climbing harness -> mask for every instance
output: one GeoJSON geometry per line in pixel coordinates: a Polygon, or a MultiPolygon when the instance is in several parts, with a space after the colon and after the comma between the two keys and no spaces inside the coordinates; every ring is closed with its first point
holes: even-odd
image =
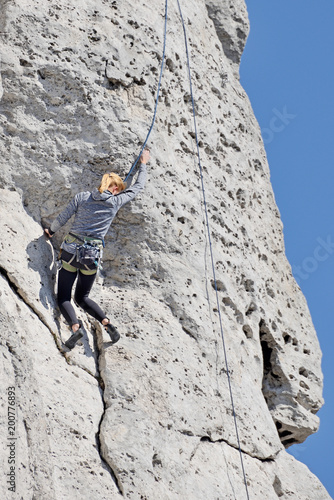
{"type": "Polygon", "coordinates": [[[71,259],[66,264],[71,264],[75,258],[81,264],[89,271],[94,264],[97,269],[101,269],[102,249],[103,241],[95,238],[85,237],[81,237],[73,233],[69,232],[69,235],[75,238],[74,242],[78,241],[82,244],[76,244],[76,251],[73,255],[71,259]]]}
{"type": "Polygon", "coordinates": [[[168,5],[168,0],[165,0],[165,13],[164,32],[163,51],[161,65],[159,78],[155,105],[154,112],[151,124],[145,140],[142,147],[140,152],[127,175],[124,180],[125,183],[129,177],[136,166],[144,150],[147,143],[155,122],[160,91],[161,85],[161,81],[163,72],[165,56],[166,41],[167,27],[168,5]]]}
{"type": "Polygon", "coordinates": [[[193,118],[195,138],[197,151],[198,162],[204,206],[206,225],[208,237],[212,269],[214,284],[218,314],[225,361],[230,397],[233,414],[235,429],[243,476],[247,499],[249,500],[249,496],[245,471],[240,443],[237,421],[234,403],[230,374],[228,366],[228,362],[222,320],[221,311],[219,302],[218,291],[215,269],[215,262],[211,238],[211,231],[209,221],[204,180],[199,147],[194,97],[193,93],[191,73],[186,28],[179,0],[177,0],[178,7],[183,29],[186,54],[189,84],[191,98],[193,118]]]}
{"type": "Polygon", "coordinates": [[[94,264],[97,268],[99,266],[100,256],[100,249],[97,245],[93,245],[86,242],[82,245],[78,246],[77,251],[77,258],[78,262],[82,264],[88,269],[90,267],[87,267],[94,264]]]}

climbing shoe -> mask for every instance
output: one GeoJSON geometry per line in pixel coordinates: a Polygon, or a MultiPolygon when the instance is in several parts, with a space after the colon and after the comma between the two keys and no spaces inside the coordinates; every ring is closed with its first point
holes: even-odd
{"type": "Polygon", "coordinates": [[[115,343],[120,339],[120,335],[116,328],[117,327],[115,327],[109,323],[106,326],[105,324],[105,328],[109,335],[112,343],[114,344],[115,343]]]}
{"type": "Polygon", "coordinates": [[[65,346],[70,349],[73,349],[76,344],[83,336],[82,328],[80,326],[79,328],[76,332],[72,333],[71,337],[65,342],[65,346]]]}

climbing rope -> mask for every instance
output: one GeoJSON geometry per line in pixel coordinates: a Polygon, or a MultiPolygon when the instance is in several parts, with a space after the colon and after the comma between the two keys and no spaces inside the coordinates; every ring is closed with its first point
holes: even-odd
{"type": "Polygon", "coordinates": [[[234,423],[239,452],[243,476],[247,498],[249,500],[249,496],[245,471],[240,443],[237,421],[233,397],[230,373],[228,366],[228,361],[221,315],[215,269],[215,263],[211,238],[211,231],[209,221],[207,204],[206,199],[206,195],[199,146],[197,127],[195,107],[192,85],[190,62],[185,24],[179,0],[177,0],[179,12],[183,29],[186,54],[187,61],[188,75],[190,91],[192,107],[194,128],[199,170],[200,175],[206,223],[210,252],[216,299],[221,335],[222,339],[225,363],[232,409],[233,411],[234,423]]]}
{"type": "Polygon", "coordinates": [[[124,180],[126,183],[126,181],[136,166],[144,150],[147,143],[155,122],[160,91],[161,85],[161,81],[163,72],[165,56],[167,26],[168,4],[168,0],[165,0],[165,13],[164,32],[163,51],[161,65],[159,78],[156,98],[154,112],[151,124],[145,140],[142,147],[140,152],[127,175],[124,180]]]}
{"type": "MultiPolygon", "coordinates": [[[[219,301],[214,259],[209,219],[206,198],[206,194],[201,161],[197,128],[195,105],[193,93],[189,54],[186,29],[181,7],[179,0],[177,0],[178,7],[183,29],[185,47],[187,62],[188,75],[191,99],[195,137],[197,152],[198,162],[205,215],[205,219],[209,245],[216,300],[222,341],[228,382],[229,391],[236,435],[243,477],[247,498],[249,500],[249,496],[245,471],[240,443],[238,427],[234,403],[230,373],[228,363],[222,319],[219,301]]],[[[152,122],[140,152],[125,179],[126,181],[136,166],[145,148],[153,128],[155,122],[163,72],[165,56],[167,26],[168,0],[165,0],[165,14],[164,31],[163,52],[154,111],[152,122]]]]}

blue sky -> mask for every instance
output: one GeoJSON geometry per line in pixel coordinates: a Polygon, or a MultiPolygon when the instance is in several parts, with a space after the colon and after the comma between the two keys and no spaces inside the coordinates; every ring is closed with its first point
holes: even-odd
{"type": "Polygon", "coordinates": [[[318,414],[321,420],[319,433],[309,437],[303,444],[289,448],[289,452],[306,465],[323,483],[330,495],[334,497],[334,434],[333,430],[334,396],[334,343],[333,328],[334,292],[334,229],[333,225],[334,143],[333,137],[334,125],[334,28],[334,0],[284,0],[276,1],[246,0],[251,26],[251,30],[241,64],[241,82],[248,94],[262,131],[269,163],[273,188],[284,226],[286,253],[296,278],[307,300],[323,353],[324,392],[325,404],[318,414]]]}

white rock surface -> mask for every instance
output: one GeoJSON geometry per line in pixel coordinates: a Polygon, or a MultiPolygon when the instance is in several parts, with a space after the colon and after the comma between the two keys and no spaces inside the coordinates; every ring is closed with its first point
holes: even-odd
{"type": "MultiPolygon", "coordinates": [[[[30,499],[117,499],[224,499],[246,498],[217,310],[194,137],[182,28],[176,2],[169,3],[166,60],[156,122],[150,141],[152,155],[147,186],[143,194],[119,213],[107,237],[104,270],[91,293],[118,325],[123,338],[112,348],[98,325],[80,311],[86,333],[82,345],[68,353],[62,344],[70,333],[57,308],[54,296],[56,273],[53,258],[67,227],[55,235],[51,244],[42,237],[41,224],[48,224],[77,192],[95,187],[104,171],[114,170],[124,176],[139,151],[152,119],[162,52],[164,3],[87,0],[72,5],[64,1],[45,1],[2,2],[1,39],[3,97],[0,102],[1,140],[0,201],[1,253],[1,412],[7,414],[6,387],[15,386],[17,395],[17,498],[30,499]]],[[[285,256],[281,221],[274,199],[260,131],[246,94],[238,82],[238,65],[248,32],[247,12],[243,2],[199,0],[182,6],[187,30],[201,154],[226,351],[241,447],[250,499],[330,499],[325,489],[306,467],[286,453],[284,446],[303,441],[319,427],[317,412],[322,404],[321,352],[305,300],[294,279],[285,256]]],[[[1,420],[1,440],[6,443],[8,430],[5,420],[1,420]]],[[[3,471],[8,469],[8,450],[1,452],[3,471]]],[[[1,497],[6,498],[7,487],[4,473],[1,479],[1,497]]]]}

